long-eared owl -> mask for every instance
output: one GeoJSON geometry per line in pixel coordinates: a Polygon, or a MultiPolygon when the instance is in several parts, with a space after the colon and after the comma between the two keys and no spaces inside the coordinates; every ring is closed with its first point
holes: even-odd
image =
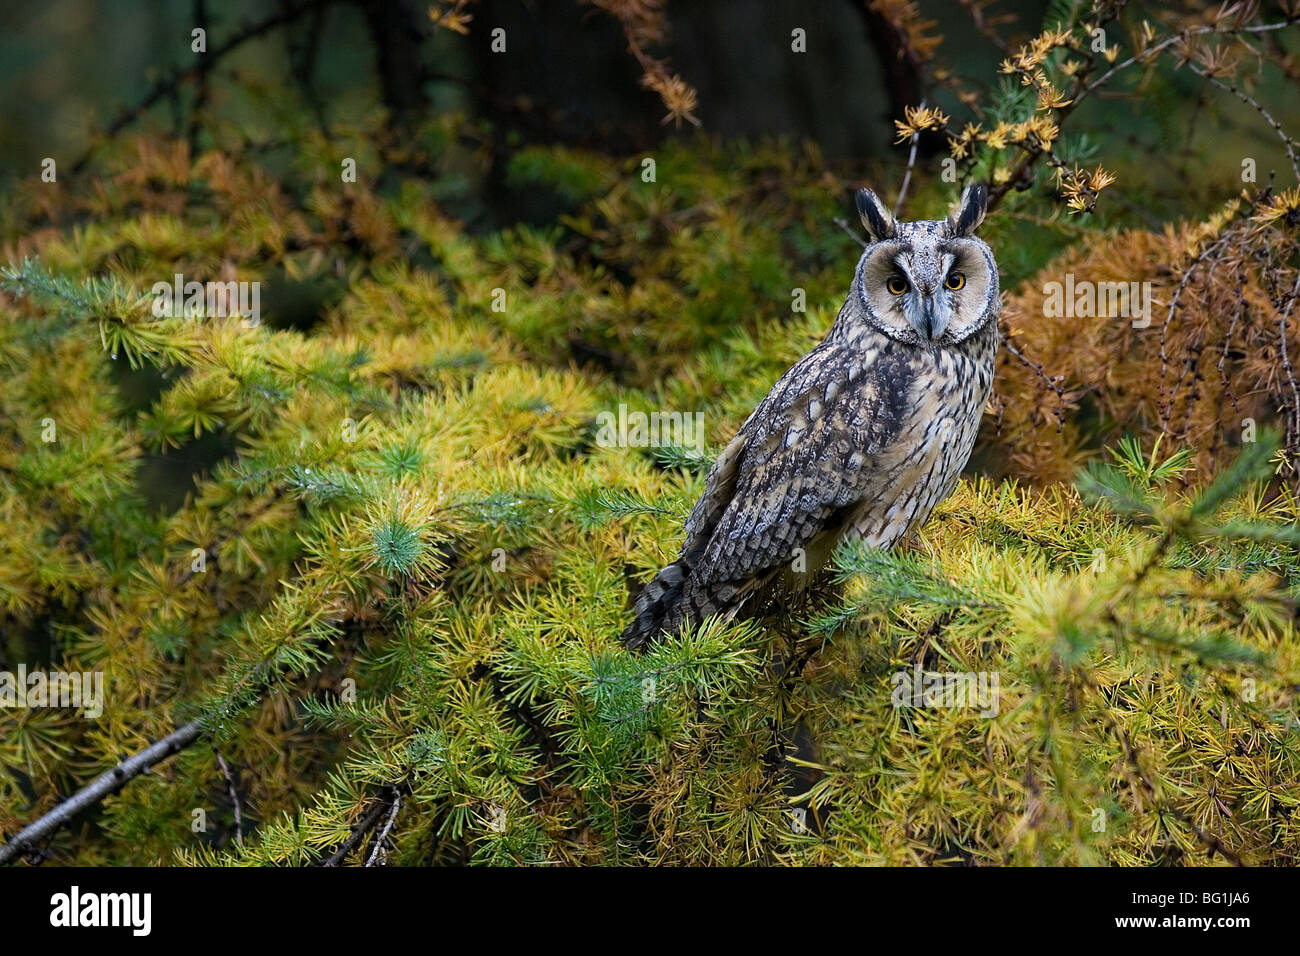
{"type": "Polygon", "coordinates": [[[859,191],[856,204],[870,239],[859,261],[848,296],[827,336],[782,376],[717,459],[688,518],[680,557],[660,571],[641,593],[622,641],[637,648],[714,615],[733,617],[751,598],[782,580],[798,557],[811,576],[846,535],[887,549],[927,519],[936,505],[952,491],[971,452],[992,385],[1000,300],[997,266],[989,246],[974,235],[987,210],[987,190],[978,184],[967,188],[946,220],[899,222],[870,190],[859,191]]]}

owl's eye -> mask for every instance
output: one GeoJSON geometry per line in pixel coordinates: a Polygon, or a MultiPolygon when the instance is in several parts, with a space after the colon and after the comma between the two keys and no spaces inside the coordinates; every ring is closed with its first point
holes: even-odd
{"type": "Polygon", "coordinates": [[[946,288],[955,291],[959,290],[964,287],[966,279],[963,273],[955,271],[948,275],[945,281],[946,288]]]}
{"type": "Polygon", "coordinates": [[[894,295],[902,295],[908,290],[909,286],[907,280],[900,275],[895,274],[889,277],[886,284],[887,290],[894,295]]]}

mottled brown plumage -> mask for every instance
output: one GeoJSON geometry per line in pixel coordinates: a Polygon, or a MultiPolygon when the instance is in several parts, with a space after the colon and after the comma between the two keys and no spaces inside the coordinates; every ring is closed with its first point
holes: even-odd
{"type": "Polygon", "coordinates": [[[621,639],[636,648],[715,615],[731,618],[755,595],[781,579],[808,580],[821,566],[841,539],[852,535],[878,547],[891,547],[926,520],[937,504],[950,493],[969,457],[991,388],[1000,302],[996,265],[988,247],[972,235],[985,215],[986,191],[970,186],[948,220],[897,223],[871,191],[862,190],[857,203],[870,237],[848,297],[827,337],[782,376],[715,462],[702,495],[688,517],[682,554],[647,585],[636,602],[634,619],[621,639]]]}

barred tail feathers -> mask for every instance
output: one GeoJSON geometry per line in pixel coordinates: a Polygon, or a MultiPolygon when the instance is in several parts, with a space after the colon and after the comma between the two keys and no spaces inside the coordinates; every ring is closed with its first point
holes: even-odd
{"type": "Polygon", "coordinates": [[[629,648],[636,649],[653,644],[664,635],[673,635],[714,615],[729,619],[739,612],[745,600],[754,590],[758,581],[700,583],[692,576],[689,567],[680,559],[664,567],[646,587],[636,601],[633,619],[619,639],[629,648]]]}

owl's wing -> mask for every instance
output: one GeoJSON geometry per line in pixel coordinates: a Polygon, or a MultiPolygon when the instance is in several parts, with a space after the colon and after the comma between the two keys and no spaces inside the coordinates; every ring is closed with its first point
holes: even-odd
{"type": "Polygon", "coordinates": [[[870,356],[825,342],[783,376],[721,456],[701,498],[688,519],[683,558],[690,558],[691,577],[697,585],[742,581],[793,562],[795,552],[832,524],[838,513],[872,493],[873,460],[902,428],[912,371],[904,354],[888,346],[870,356]]]}
{"type": "Polygon", "coordinates": [[[873,459],[901,430],[913,374],[905,355],[890,343],[865,351],[823,342],[795,365],[776,384],[715,462],[703,493],[686,521],[686,537],[680,557],[660,571],[638,596],[633,620],[621,637],[633,649],[712,614],[733,614],[773,571],[794,561],[794,552],[837,521],[837,513],[872,495],[873,459]]]}

